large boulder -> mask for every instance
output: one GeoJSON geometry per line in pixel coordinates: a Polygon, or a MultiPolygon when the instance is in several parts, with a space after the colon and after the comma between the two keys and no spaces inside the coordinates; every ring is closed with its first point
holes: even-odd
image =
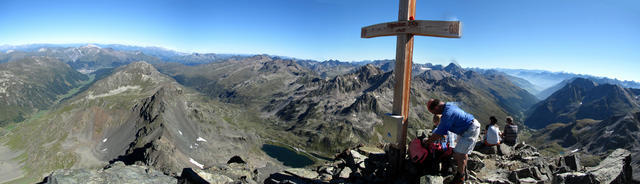
{"type": "Polygon", "coordinates": [[[340,172],[339,171],[338,177],[345,179],[348,179],[350,176],[352,172],[352,170],[348,167],[343,168],[340,172]]]}
{"type": "Polygon", "coordinates": [[[506,156],[510,156],[512,153],[512,147],[509,146],[505,144],[500,144],[496,147],[498,148],[498,153],[501,155],[506,156]]]}
{"type": "Polygon", "coordinates": [[[488,178],[484,180],[484,183],[495,184],[511,184],[513,183],[508,180],[504,178],[488,178]]]}
{"type": "Polygon", "coordinates": [[[182,173],[181,176],[180,184],[187,184],[208,183],[230,183],[234,181],[234,180],[227,176],[217,173],[210,173],[200,169],[184,168],[182,173]]]}
{"type": "Polygon", "coordinates": [[[127,166],[122,162],[116,162],[113,164],[109,165],[103,169],[96,170],[84,169],[69,169],[57,170],[45,179],[47,184],[79,183],[128,183],[145,184],[168,183],[177,183],[177,179],[163,174],[163,173],[152,168],[145,166],[131,165],[127,166]]]}
{"type": "Polygon", "coordinates": [[[484,161],[476,157],[472,157],[468,159],[467,164],[467,169],[473,171],[478,172],[485,166],[484,161]]]}
{"type": "Polygon", "coordinates": [[[580,171],[582,168],[579,157],[577,154],[572,154],[562,157],[560,157],[557,161],[556,166],[560,169],[565,172],[568,171],[580,171]]]}
{"type": "Polygon", "coordinates": [[[527,178],[523,178],[518,180],[518,183],[523,184],[535,184],[539,183],[536,179],[528,177],[527,178]]]}
{"type": "Polygon", "coordinates": [[[536,148],[530,145],[524,144],[525,143],[521,143],[517,145],[516,146],[514,152],[512,152],[513,158],[524,161],[526,162],[538,158],[536,157],[540,157],[540,154],[536,148]]]}
{"type": "Polygon", "coordinates": [[[286,169],[285,172],[291,175],[297,176],[297,177],[309,180],[312,180],[318,178],[319,174],[316,172],[301,168],[289,168],[291,169],[286,169]]]}
{"type": "Polygon", "coordinates": [[[589,184],[596,183],[596,179],[595,178],[592,174],[588,173],[574,172],[569,172],[567,173],[563,173],[555,175],[553,182],[553,183],[558,184],[589,184]]]}
{"type": "Polygon", "coordinates": [[[386,152],[383,150],[379,148],[373,147],[364,146],[358,148],[358,152],[362,153],[362,154],[371,159],[378,160],[382,160],[386,159],[386,152]]]}
{"type": "Polygon", "coordinates": [[[238,156],[234,156],[227,162],[228,164],[215,165],[205,169],[191,168],[184,168],[180,176],[179,183],[183,184],[194,183],[230,183],[234,182],[251,183],[258,183],[258,170],[249,165],[244,162],[242,158],[238,156]]]}
{"type": "Polygon", "coordinates": [[[509,174],[509,180],[515,182],[523,182],[519,180],[528,178],[532,178],[537,181],[549,181],[549,179],[546,175],[541,172],[539,168],[535,167],[528,167],[530,168],[525,168],[513,171],[509,174]]]}
{"type": "Polygon", "coordinates": [[[600,183],[615,184],[632,183],[632,169],[630,164],[631,162],[631,152],[627,150],[623,149],[617,149],[609,155],[605,160],[601,161],[598,166],[588,168],[587,171],[595,176],[595,179],[600,183]]]}
{"type": "Polygon", "coordinates": [[[488,156],[484,154],[477,151],[472,151],[470,155],[469,154],[470,159],[471,157],[475,157],[479,159],[484,159],[488,158],[488,156]]]}
{"type": "Polygon", "coordinates": [[[420,177],[420,184],[442,184],[444,181],[443,177],[441,176],[423,175],[425,176],[420,177]]]}

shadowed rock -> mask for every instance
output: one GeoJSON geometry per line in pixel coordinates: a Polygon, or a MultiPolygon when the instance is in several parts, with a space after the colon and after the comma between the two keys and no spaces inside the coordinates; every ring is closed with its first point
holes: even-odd
{"type": "Polygon", "coordinates": [[[236,155],[237,156],[233,156],[228,162],[227,160],[227,164],[235,163],[244,164],[246,163],[241,157],[236,155]]]}

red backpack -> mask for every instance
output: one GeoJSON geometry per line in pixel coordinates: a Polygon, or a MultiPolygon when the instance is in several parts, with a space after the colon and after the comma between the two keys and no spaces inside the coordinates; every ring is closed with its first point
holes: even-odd
{"type": "Polygon", "coordinates": [[[409,149],[409,155],[412,162],[417,163],[421,163],[427,158],[429,151],[425,148],[422,146],[421,139],[417,138],[410,142],[409,149]]]}
{"type": "MultiPolygon", "coordinates": [[[[421,163],[426,159],[429,154],[438,155],[437,152],[441,152],[444,153],[440,155],[441,159],[443,157],[450,156],[452,153],[453,148],[448,148],[445,152],[442,145],[442,144],[434,142],[428,144],[426,149],[422,144],[422,143],[421,139],[417,138],[410,142],[409,149],[409,155],[412,162],[417,163],[421,163]]],[[[449,144],[447,142],[447,148],[449,144]]]]}

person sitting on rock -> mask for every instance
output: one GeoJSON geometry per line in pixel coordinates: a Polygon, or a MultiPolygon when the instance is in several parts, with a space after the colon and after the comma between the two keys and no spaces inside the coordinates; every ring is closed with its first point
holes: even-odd
{"type": "Polygon", "coordinates": [[[491,116],[490,119],[490,124],[487,125],[486,132],[485,136],[484,143],[486,146],[495,146],[499,144],[500,144],[500,131],[497,125],[497,119],[493,116],[491,116]]]}
{"type": "Polygon", "coordinates": [[[442,115],[440,122],[433,134],[423,142],[429,143],[441,139],[450,131],[458,135],[456,145],[453,151],[453,156],[457,163],[457,173],[454,178],[453,183],[464,183],[466,173],[465,173],[468,157],[468,156],[472,151],[475,145],[480,132],[480,123],[470,114],[465,112],[455,104],[450,102],[442,102],[438,99],[430,99],[427,104],[428,111],[435,115],[442,115]]]}
{"type": "Polygon", "coordinates": [[[517,139],[518,127],[513,121],[513,118],[510,116],[509,115],[506,119],[506,124],[504,128],[504,131],[502,136],[503,142],[504,143],[509,146],[513,146],[517,143],[517,139]]]}

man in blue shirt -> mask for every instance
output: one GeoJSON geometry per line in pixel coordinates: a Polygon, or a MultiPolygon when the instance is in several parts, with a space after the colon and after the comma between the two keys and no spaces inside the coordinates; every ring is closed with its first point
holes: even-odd
{"type": "Polygon", "coordinates": [[[480,124],[472,115],[465,112],[453,103],[449,102],[448,103],[442,102],[438,99],[430,99],[427,104],[428,111],[435,115],[441,115],[440,122],[431,136],[423,141],[428,143],[442,139],[444,134],[445,136],[448,131],[452,132],[458,135],[456,146],[455,146],[453,155],[458,165],[458,170],[453,182],[454,183],[464,183],[465,173],[468,157],[475,145],[480,132],[480,124]]]}

